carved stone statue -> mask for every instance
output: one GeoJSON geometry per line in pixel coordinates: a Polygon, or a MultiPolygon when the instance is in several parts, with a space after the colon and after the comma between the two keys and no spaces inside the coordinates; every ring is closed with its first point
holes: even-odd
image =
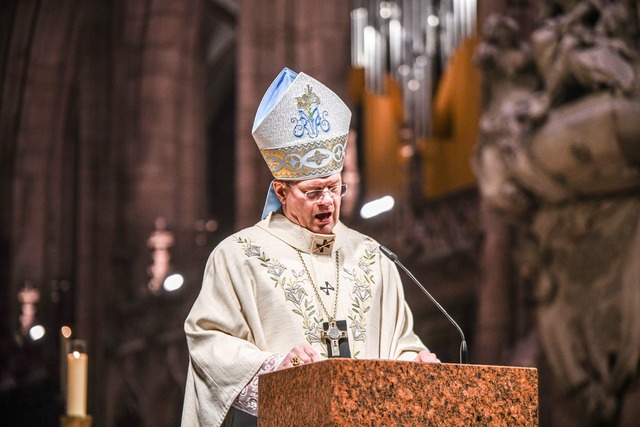
{"type": "Polygon", "coordinates": [[[521,280],[535,287],[538,341],[553,373],[555,386],[564,400],[577,402],[572,419],[575,425],[636,425],[639,413],[640,319],[640,43],[638,2],[627,0],[546,1],[543,5],[543,18],[531,36],[531,46],[519,40],[515,23],[508,18],[492,16],[485,25],[485,41],[476,51],[476,61],[484,72],[487,98],[480,124],[481,135],[473,161],[482,197],[497,209],[525,225],[526,235],[521,237],[516,257],[521,280]]]}

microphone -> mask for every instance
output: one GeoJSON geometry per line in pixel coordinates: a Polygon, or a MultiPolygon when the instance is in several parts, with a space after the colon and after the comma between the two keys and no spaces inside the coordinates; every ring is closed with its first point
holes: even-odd
{"type": "Polygon", "coordinates": [[[460,363],[463,364],[467,363],[468,356],[467,345],[462,329],[459,326],[454,320],[446,311],[403,264],[398,260],[398,256],[386,247],[381,245],[379,248],[383,254],[400,267],[416,284],[440,310],[458,331],[461,337],[460,354],[460,363]]]}

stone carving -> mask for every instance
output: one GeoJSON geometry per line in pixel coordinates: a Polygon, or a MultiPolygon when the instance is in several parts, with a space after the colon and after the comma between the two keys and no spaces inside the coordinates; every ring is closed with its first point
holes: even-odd
{"type": "Polygon", "coordinates": [[[484,41],[476,51],[476,62],[484,72],[486,101],[480,124],[481,135],[473,161],[482,197],[497,209],[526,224],[527,232],[516,251],[521,280],[535,286],[537,325],[540,344],[550,365],[558,388],[567,399],[577,397],[583,410],[573,418],[585,425],[628,425],[622,410],[631,384],[637,389],[640,361],[640,122],[640,40],[638,3],[626,0],[545,1],[542,5],[542,19],[531,35],[530,44],[520,40],[517,23],[508,17],[491,16],[484,25],[484,41]]]}

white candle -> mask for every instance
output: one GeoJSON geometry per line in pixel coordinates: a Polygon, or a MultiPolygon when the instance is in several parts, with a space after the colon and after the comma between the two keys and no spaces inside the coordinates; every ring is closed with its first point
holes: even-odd
{"type": "Polygon", "coordinates": [[[88,366],[88,354],[75,351],[67,355],[67,415],[71,416],[86,417],[87,380],[88,366]]]}
{"type": "Polygon", "coordinates": [[[69,346],[70,338],[72,333],[71,328],[67,326],[63,326],[61,329],[60,342],[60,389],[62,393],[66,395],[67,371],[67,355],[69,350],[69,346]]]}

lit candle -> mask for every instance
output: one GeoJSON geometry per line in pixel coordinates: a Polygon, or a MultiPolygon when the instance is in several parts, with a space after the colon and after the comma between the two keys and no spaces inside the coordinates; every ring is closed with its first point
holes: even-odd
{"type": "Polygon", "coordinates": [[[88,368],[88,354],[76,351],[67,354],[67,415],[71,416],[86,417],[87,378],[88,368]]]}

